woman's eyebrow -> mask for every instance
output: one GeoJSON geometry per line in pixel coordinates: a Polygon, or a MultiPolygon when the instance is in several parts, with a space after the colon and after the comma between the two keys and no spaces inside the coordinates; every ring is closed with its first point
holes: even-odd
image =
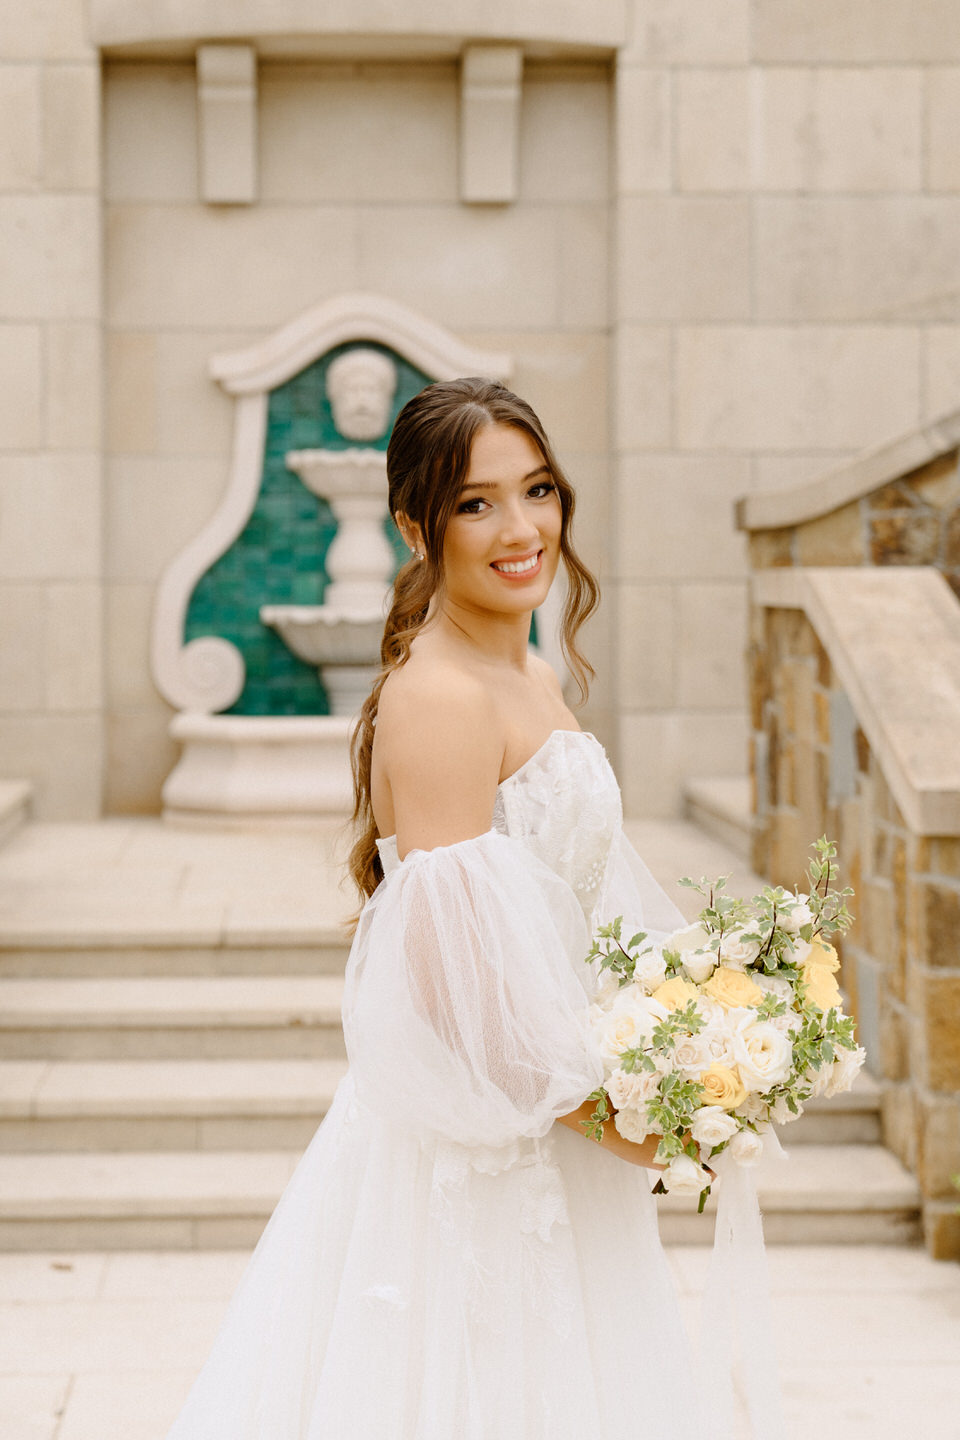
{"type": "MultiPolygon", "coordinates": [[[[500,482],[496,481],[468,481],[462,487],[462,491],[469,489],[479,489],[494,490],[500,488],[500,482]]],[[[543,473],[551,473],[548,465],[544,464],[522,477],[521,483],[524,483],[543,473]]]]}

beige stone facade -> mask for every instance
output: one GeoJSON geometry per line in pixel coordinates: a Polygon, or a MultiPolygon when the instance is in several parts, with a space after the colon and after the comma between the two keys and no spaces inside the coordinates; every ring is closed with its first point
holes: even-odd
{"type": "MultiPolygon", "coordinates": [[[[182,7],[167,0],[41,0],[0,19],[0,778],[32,780],[35,813],[46,818],[158,812],[160,787],[177,755],[148,661],[150,611],[159,573],[213,512],[228,478],[233,404],[207,373],[209,356],[255,341],[315,303],[358,288],[401,302],[474,345],[511,355],[514,387],[539,409],[578,487],[580,548],[603,582],[604,606],[584,638],[600,675],[582,721],[608,745],[632,815],[678,814],[685,777],[745,774],[750,726],[746,704],[747,546],[732,517],[738,497],[796,483],[955,406],[960,382],[960,177],[954,140],[960,81],[960,27],[940,0],[861,0],[843,9],[786,0],[631,0],[627,3],[409,4],[388,19],[377,4],[246,4],[242,35],[227,0],[182,7]],[[520,102],[500,144],[516,144],[515,198],[478,204],[463,196],[461,59],[467,46],[521,48],[520,102]],[[225,144],[215,67],[198,94],[198,47],[251,46],[258,62],[237,110],[233,203],[217,203],[215,166],[225,144]]],[[[876,518],[877,544],[897,547],[897,507],[876,518]]],[[[806,533],[822,558],[844,538],[806,533]]]]}

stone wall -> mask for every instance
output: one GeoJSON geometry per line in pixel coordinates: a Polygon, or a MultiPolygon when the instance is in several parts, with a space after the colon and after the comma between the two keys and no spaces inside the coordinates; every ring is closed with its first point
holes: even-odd
{"type": "Polygon", "coordinates": [[[102,760],[101,469],[101,342],[100,81],[98,57],[85,35],[83,0],[3,6],[0,15],[0,776],[33,781],[35,812],[54,817],[90,818],[100,813],[102,760]]]}
{"type": "Polygon", "coordinates": [[[854,886],[854,923],[839,943],[842,981],[868,1055],[867,1065],[883,1082],[884,1141],[918,1177],[922,1189],[925,1238],[934,1256],[960,1258],[960,1217],[950,1177],[960,1169],[960,836],[923,834],[904,817],[885,775],[885,763],[867,739],[849,695],[814,624],[803,609],[757,603],[752,612],[749,663],[751,682],[751,762],[755,817],[752,865],[773,884],[801,885],[814,840],[824,832],[837,843],[841,883],[854,886]]]}
{"type": "Polygon", "coordinates": [[[929,565],[939,569],[960,599],[960,474],[957,449],[951,449],[921,466],[811,520],[749,533],[750,566],[755,570],[784,565],[929,565]]]}
{"type": "MultiPolygon", "coordinates": [[[[253,206],[210,206],[198,198],[195,71],[192,64],[109,64],[105,73],[107,429],[106,631],[108,732],[107,803],[112,812],[154,812],[176,752],[166,733],[171,712],[152,686],[148,663],[149,620],[156,580],[169,560],[212,513],[225,482],[231,445],[232,404],[207,375],[207,358],[259,337],[317,302],[354,289],[381,293],[454,330],[464,341],[514,357],[513,386],[537,408],[578,488],[576,539],[588,563],[607,579],[607,220],[609,156],[608,71],[602,64],[526,65],[518,200],[513,205],[464,205],[459,198],[457,156],[459,77],[456,63],[282,63],[259,66],[259,197],[253,206]]],[[[612,724],[607,608],[590,624],[585,644],[600,674],[582,723],[609,739],[612,724]]]]}

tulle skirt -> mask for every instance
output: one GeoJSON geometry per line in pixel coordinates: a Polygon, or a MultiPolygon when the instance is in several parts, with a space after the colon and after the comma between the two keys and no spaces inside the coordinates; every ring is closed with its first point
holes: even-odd
{"type": "Polygon", "coordinates": [[[699,1440],[712,1431],[670,1269],[660,1242],[650,1173],[619,1160],[565,1127],[554,1124],[545,1136],[485,1149],[415,1135],[367,1108],[348,1073],[277,1205],[232,1298],[214,1346],[166,1440],[699,1440]]]}

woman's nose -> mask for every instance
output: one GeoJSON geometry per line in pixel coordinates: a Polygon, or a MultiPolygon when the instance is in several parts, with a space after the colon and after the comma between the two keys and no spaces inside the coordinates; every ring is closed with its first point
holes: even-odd
{"type": "Polygon", "coordinates": [[[501,530],[501,536],[503,540],[516,544],[519,540],[533,540],[539,538],[539,530],[528,509],[519,502],[508,506],[504,509],[501,530]]]}

